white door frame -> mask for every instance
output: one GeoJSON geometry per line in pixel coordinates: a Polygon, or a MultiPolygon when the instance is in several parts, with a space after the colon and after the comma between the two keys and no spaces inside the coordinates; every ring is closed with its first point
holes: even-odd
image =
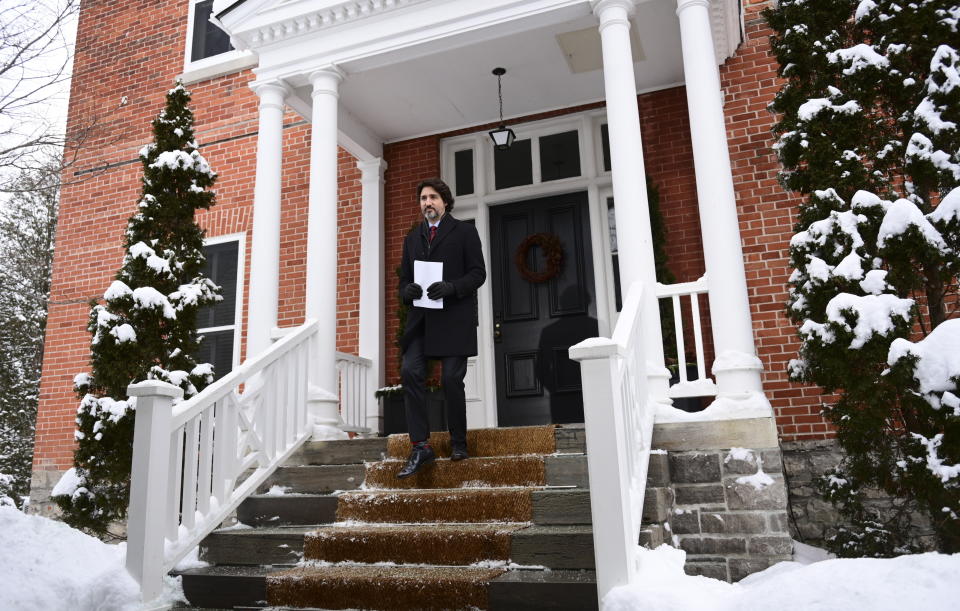
{"type": "Polygon", "coordinates": [[[532,122],[510,125],[517,135],[517,140],[532,138],[533,184],[497,190],[493,186],[493,148],[488,133],[484,131],[443,139],[440,144],[441,176],[456,194],[454,154],[465,149],[473,149],[474,193],[455,197],[454,215],[461,220],[474,220],[480,236],[484,258],[488,266],[488,280],[479,290],[478,356],[469,358],[466,384],[468,427],[473,428],[497,426],[497,413],[493,331],[493,315],[490,261],[490,208],[497,205],[574,192],[586,192],[588,197],[591,242],[599,336],[609,336],[616,319],[616,315],[606,199],[613,194],[611,172],[603,170],[600,126],[606,122],[606,111],[602,108],[532,122]],[[579,133],[581,176],[545,182],[540,181],[538,137],[573,130],[579,133]]]}

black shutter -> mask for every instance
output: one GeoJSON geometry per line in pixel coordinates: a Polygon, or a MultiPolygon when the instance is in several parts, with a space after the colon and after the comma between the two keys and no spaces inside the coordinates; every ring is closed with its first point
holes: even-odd
{"type": "Polygon", "coordinates": [[[224,31],[209,21],[213,6],[213,0],[203,0],[194,5],[193,40],[192,38],[191,61],[196,61],[224,53],[233,49],[228,36],[224,31]]]}

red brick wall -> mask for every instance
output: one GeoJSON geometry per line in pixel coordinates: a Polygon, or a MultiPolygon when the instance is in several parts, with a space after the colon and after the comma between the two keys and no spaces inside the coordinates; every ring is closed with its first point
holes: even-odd
{"type": "MultiPolygon", "coordinates": [[[[150,122],[162,108],[166,92],[182,70],[187,4],[139,0],[125,3],[85,0],[79,24],[68,128],[74,133],[95,121],[96,126],[65,176],[56,246],[34,458],[34,470],[63,470],[72,464],[74,418],[78,401],[72,390],[73,375],[88,370],[90,337],[86,330],[89,300],[101,296],[122,262],[123,231],[139,196],[141,171],[136,152],[151,139],[150,122]]],[[[190,85],[197,137],[202,152],[220,176],[216,186],[217,206],[197,216],[209,237],[244,232],[247,268],[244,274],[244,313],[247,308],[257,125],[257,99],[247,86],[253,75],[246,71],[190,85]]],[[[279,322],[281,326],[297,325],[303,318],[310,126],[292,112],[285,117],[279,322]]],[[[338,350],[357,353],[357,326],[359,227],[353,226],[342,232],[338,303],[342,304],[337,340],[338,350]]],[[[341,208],[340,223],[359,210],[359,172],[351,155],[340,151],[340,196],[353,205],[341,208]]]]}
{"type": "Polygon", "coordinates": [[[767,4],[766,0],[745,1],[746,40],[734,57],[721,67],[722,85],[727,94],[725,112],[753,323],[758,355],[764,364],[764,387],[773,405],[782,440],[819,439],[829,436],[828,426],[820,414],[821,393],[818,388],[787,382],[786,363],[796,357],[799,346],[795,328],[786,318],[784,305],[787,298],[787,280],[790,274],[788,246],[799,198],[784,191],[777,181],[778,162],[772,150],[773,138],[771,132],[775,117],[767,109],[781,84],[776,75],[777,64],[769,53],[769,37],[772,33],[758,12],[767,4]]]}

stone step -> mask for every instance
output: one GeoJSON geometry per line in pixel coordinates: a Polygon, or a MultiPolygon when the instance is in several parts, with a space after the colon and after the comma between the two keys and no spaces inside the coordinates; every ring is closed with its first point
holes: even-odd
{"type": "MultiPolygon", "coordinates": [[[[479,485],[524,485],[573,486],[585,488],[589,486],[587,455],[569,453],[539,457],[530,456],[516,457],[478,457],[455,463],[440,458],[433,467],[405,480],[397,480],[394,476],[404,463],[397,459],[370,461],[366,464],[300,465],[287,464],[278,468],[259,490],[262,495],[275,485],[283,488],[285,493],[324,494],[336,491],[357,489],[363,486],[377,489],[422,487],[426,488],[457,487],[457,479],[461,483],[479,482],[479,485]],[[517,467],[528,463],[534,473],[544,472],[544,477],[522,477],[518,472],[511,481],[487,477],[488,473],[510,468],[509,462],[497,463],[498,459],[512,461],[517,467]],[[464,476],[449,478],[448,474],[460,472],[464,476]],[[542,460],[542,468],[536,461],[542,460]]],[[[669,471],[666,454],[651,454],[648,472],[648,487],[666,487],[670,485],[669,471]]]]}
{"type": "Polygon", "coordinates": [[[184,571],[173,571],[171,575],[180,576],[184,594],[191,606],[210,608],[263,607],[267,605],[266,576],[276,571],[273,567],[253,566],[232,566],[228,565],[197,568],[184,571]]]}
{"type": "Polygon", "coordinates": [[[303,557],[305,535],[309,532],[315,530],[316,526],[297,526],[293,527],[271,528],[223,529],[215,531],[203,539],[200,545],[200,559],[211,564],[224,565],[293,565],[299,562],[303,557]]]}
{"type": "Polygon", "coordinates": [[[222,530],[214,532],[201,543],[200,559],[215,564],[292,566],[302,559],[330,562],[389,562],[411,564],[467,565],[487,560],[503,561],[526,566],[541,566],[553,569],[592,569],[594,565],[592,530],[588,525],[552,526],[530,526],[523,524],[408,524],[400,526],[337,526],[326,528],[302,527],[222,530]]]}
{"type": "Polygon", "coordinates": [[[397,566],[339,565],[322,567],[300,567],[268,575],[265,580],[268,604],[329,609],[451,610],[456,609],[488,609],[488,588],[491,581],[506,571],[500,568],[397,566]]]}
{"type": "MultiPolygon", "coordinates": [[[[463,489],[373,491],[346,492],[340,495],[308,494],[290,494],[278,496],[254,495],[244,500],[237,509],[237,518],[242,524],[257,527],[276,527],[294,525],[321,525],[349,519],[358,521],[415,523],[445,521],[482,522],[498,521],[529,522],[536,524],[591,524],[589,490],[581,488],[477,488],[463,489]],[[470,519],[471,501],[478,501],[487,513],[480,519],[470,519]],[[427,508],[421,503],[440,502],[437,507],[427,508]],[[514,513],[505,514],[507,504],[514,508],[514,513]],[[495,510],[500,505],[499,515],[495,510]],[[346,508],[338,511],[343,504],[346,508]]],[[[644,499],[643,520],[647,523],[661,523],[669,520],[673,499],[672,489],[664,488],[648,488],[644,499]]]]}
{"type": "Polygon", "coordinates": [[[275,486],[279,486],[287,494],[321,494],[361,488],[378,489],[443,488],[493,486],[588,486],[586,454],[568,454],[564,455],[540,456],[479,457],[457,462],[441,459],[414,476],[403,480],[396,479],[395,474],[405,463],[395,458],[366,464],[280,466],[259,490],[262,496],[275,486]]]}
{"type": "Polygon", "coordinates": [[[287,461],[287,465],[336,465],[357,464],[386,459],[387,441],[386,437],[379,438],[358,438],[343,440],[307,441],[290,456],[287,461]]]}
{"type": "Polygon", "coordinates": [[[237,520],[242,524],[257,527],[273,527],[293,525],[321,525],[335,522],[338,502],[338,496],[327,494],[290,494],[281,496],[252,495],[241,502],[237,509],[237,520]]]}
{"type": "Polygon", "coordinates": [[[593,611],[599,609],[595,572],[583,570],[556,570],[550,571],[516,570],[504,573],[492,581],[488,589],[488,610],[493,611],[593,611]]]}
{"type": "MultiPolygon", "coordinates": [[[[287,465],[316,465],[357,464],[376,461],[387,458],[387,447],[389,439],[394,439],[396,455],[392,458],[405,458],[409,450],[408,438],[404,435],[395,435],[388,438],[357,438],[346,440],[308,441],[295,451],[287,461],[287,465]]],[[[553,450],[545,453],[570,453],[581,454],[586,451],[584,430],[582,424],[555,425],[553,450]]],[[[448,440],[448,434],[444,432],[431,433],[431,439],[436,448],[440,439],[448,440]]],[[[482,456],[482,447],[470,447],[471,456],[482,456]]],[[[447,443],[439,444],[445,456],[449,456],[449,447],[447,443]]],[[[470,430],[468,434],[468,442],[479,433],[470,430]]],[[[495,455],[511,454],[516,452],[503,451],[495,455]]],[[[523,429],[540,427],[518,427],[523,429]]],[[[490,431],[498,429],[477,429],[490,431]]]]}
{"type": "Polygon", "coordinates": [[[366,470],[363,464],[337,464],[335,465],[283,466],[278,467],[261,488],[261,493],[265,493],[274,486],[279,486],[288,493],[323,494],[341,490],[347,490],[359,488],[363,483],[365,476],[366,470]]]}
{"type": "Polygon", "coordinates": [[[280,570],[270,567],[206,567],[174,573],[181,576],[184,593],[192,608],[219,609],[255,609],[269,606],[273,609],[311,608],[328,609],[356,608],[392,610],[411,609],[461,609],[471,607],[496,611],[520,611],[551,610],[588,611],[598,608],[595,573],[589,570],[506,570],[498,568],[339,565],[324,567],[302,567],[280,570]]]}
{"type": "Polygon", "coordinates": [[[347,492],[340,495],[337,513],[338,521],[349,521],[383,523],[467,522],[528,522],[533,520],[532,488],[494,488],[364,491],[347,492]]]}
{"type": "MultiPolygon", "coordinates": [[[[532,426],[467,430],[467,445],[470,455],[475,457],[492,456],[507,456],[533,454],[554,454],[557,450],[557,428],[552,425],[545,426],[532,426]]],[[[404,459],[408,456],[411,447],[408,434],[396,434],[388,436],[387,456],[391,458],[404,459]]],[[[429,441],[439,457],[450,457],[451,451],[449,432],[431,432],[429,441]]]]}
{"type": "Polygon", "coordinates": [[[304,540],[304,559],[308,561],[369,563],[388,562],[400,564],[420,564],[462,566],[488,561],[499,561],[505,563],[510,560],[511,536],[527,525],[521,524],[435,524],[413,525],[406,524],[400,526],[390,525],[376,526],[372,525],[340,526],[319,529],[306,533],[304,540]]]}

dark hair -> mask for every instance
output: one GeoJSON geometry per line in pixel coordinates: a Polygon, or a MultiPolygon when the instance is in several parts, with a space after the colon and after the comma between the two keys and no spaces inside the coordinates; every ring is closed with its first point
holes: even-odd
{"type": "Polygon", "coordinates": [[[438,193],[444,202],[447,212],[451,211],[454,206],[454,198],[449,187],[445,182],[438,178],[429,178],[420,182],[417,187],[417,199],[419,200],[422,190],[426,187],[430,187],[438,193]]]}

